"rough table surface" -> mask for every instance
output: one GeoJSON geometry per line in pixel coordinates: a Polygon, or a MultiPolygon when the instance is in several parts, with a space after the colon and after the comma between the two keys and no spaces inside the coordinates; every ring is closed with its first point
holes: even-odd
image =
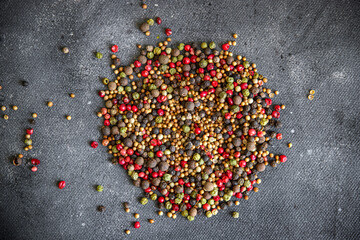
{"type": "Polygon", "coordinates": [[[143,11],[138,0],[116,1],[51,0],[34,1],[2,0],[0,4],[0,65],[1,105],[19,107],[18,111],[6,110],[10,120],[0,119],[0,184],[0,239],[249,239],[360,239],[360,149],[359,145],[360,127],[360,111],[358,100],[360,89],[359,37],[360,5],[358,1],[297,1],[293,0],[271,1],[210,1],[206,0],[186,1],[147,1],[148,9],[143,11]],[[199,218],[191,223],[180,217],[175,220],[157,216],[153,202],[143,207],[138,202],[141,190],[133,187],[125,172],[118,166],[113,166],[104,147],[93,149],[89,146],[89,141],[100,139],[101,120],[95,116],[102,103],[96,92],[103,88],[100,77],[113,78],[109,65],[109,45],[119,44],[119,55],[124,63],[130,63],[138,52],[136,44],[156,43],[158,33],[164,39],[163,30],[166,26],[173,28],[173,41],[213,41],[221,43],[230,39],[233,32],[238,34],[237,45],[232,50],[256,63],[260,72],[270,80],[267,86],[280,91],[274,102],[287,105],[282,114],[284,139],[273,148],[276,153],[286,153],[289,161],[261,174],[260,192],[251,194],[250,199],[209,219],[199,218]],[[10,161],[11,157],[22,151],[25,130],[32,112],[38,113],[33,139],[35,148],[26,154],[25,160],[35,157],[42,161],[37,173],[30,172],[28,163],[16,168],[10,161]],[[147,37],[137,29],[146,18],[161,16],[164,23],[159,27],[154,27],[151,36],[147,37]],[[130,201],[132,213],[141,213],[142,228],[132,229],[133,216],[124,212],[122,205],[124,201],[130,201]],[[55,184],[60,180],[66,180],[67,187],[60,191],[55,184]],[[314,101],[306,99],[309,89],[316,89],[314,101]],[[104,192],[98,194],[94,187],[97,183],[105,186],[104,192]],[[239,219],[232,219],[230,212],[236,209],[241,213],[239,219]],[[102,60],[94,59],[94,51],[105,53],[102,60]],[[97,212],[96,207],[101,204],[108,208],[104,213],[97,212]],[[68,46],[71,52],[66,55],[59,50],[63,46],[68,46]],[[46,101],[54,101],[53,108],[46,107],[46,101]],[[21,86],[22,79],[30,82],[28,87],[21,86]],[[155,224],[147,224],[147,218],[155,218],[155,224]],[[132,234],[127,237],[123,231],[131,228],[132,234]],[[294,145],[290,151],[285,144],[291,141],[294,145]],[[67,96],[70,92],[77,94],[73,100],[67,96]],[[71,122],[63,117],[68,114],[72,116],[71,122]]]}

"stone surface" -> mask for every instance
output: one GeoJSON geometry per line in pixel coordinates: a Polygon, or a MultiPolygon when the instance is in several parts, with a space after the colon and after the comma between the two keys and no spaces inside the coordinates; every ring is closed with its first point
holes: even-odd
{"type": "Polygon", "coordinates": [[[0,4],[0,86],[0,99],[6,98],[0,105],[18,105],[19,111],[6,110],[10,120],[0,119],[0,183],[0,239],[125,239],[124,229],[131,229],[130,239],[353,239],[359,239],[360,219],[359,136],[360,112],[358,101],[360,69],[359,60],[359,1],[297,1],[293,0],[271,1],[182,1],[148,1],[148,10],[142,10],[140,1],[78,1],[33,1],[3,0],[0,4]],[[119,56],[123,64],[129,64],[138,52],[136,44],[155,43],[157,34],[164,40],[166,27],[172,27],[174,43],[193,41],[214,41],[220,44],[231,39],[233,33],[238,33],[237,46],[230,49],[256,63],[260,73],[269,78],[268,86],[281,92],[274,102],[286,104],[286,110],[281,111],[283,124],[283,140],[272,147],[275,153],[285,153],[289,160],[274,169],[270,167],[259,175],[262,179],[259,192],[251,194],[249,201],[241,201],[240,206],[234,206],[210,219],[198,218],[191,223],[180,216],[175,220],[157,216],[153,202],[143,206],[137,202],[142,190],[133,186],[127,174],[118,166],[113,166],[105,147],[91,148],[90,141],[100,139],[101,120],[94,115],[103,104],[96,91],[104,88],[100,78],[114,79],[109,66],[110,45],[119,44],[119,56]],[[34,149],[26,154],[22,166],[14,167],[10,158],[22,150],[25,129],[33,111],[39,114],[33,137],[34,149]],[[163,25],[151,27],[151,37],[147,37],[137,28],[145,19],[159,15],[163,20],[163,25]],[[139,212],[143,218],[140,230],[131,227],[135,220],[131,214],[125,213],[121,203],[125,201],[131,202],[131,212],[139,212]],[[39,171],[32,173],[28,162],[32,156],[40,159],[39,171]],[[308,101],[307,95],[310,89],[316,89],[314,101],[308,101]],[[66,180],[67,186],[61,190],[56,187],[59,180],[66,180]],[[231,211],[240,211],[240,217],[236,220],[231,217],[231,211]],[[100,183],[105,190],[99,194],[94,187],[100,183]],[[97,50],[105,55],[101,60],[94,58],[97,50]],[[102,214],[96,210],[100,204],[107,208],[102,214]],[[70,52],[64,55],[60,50],[66,45],[70,52]],[[146,224],[147,218],[155,218],[155,224],[146,224]],[[28,88],[21,85],[22,79],[29,82],[28,88]],[[47,101],[54,101],[52,109],[46,106],[47,101]],[[288,142],[293,142],[292,150],[285,147],[288,142]],[[73,100],[67,95],[72,92],[77,95],[73,100]],[[64,115],[71,115],[73,120],[67,121],[64,115]]]}

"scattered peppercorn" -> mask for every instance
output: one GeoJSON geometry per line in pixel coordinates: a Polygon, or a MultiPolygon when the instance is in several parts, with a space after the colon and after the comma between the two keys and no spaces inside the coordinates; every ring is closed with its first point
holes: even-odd
{"type": "Polygon", "coordinates": [[[237,39],[238,37],[238,36],[235,32],[233,35],[233,38],[237,39]]]}
{"type": "Polygon", "coordinates": [[[66,186],[66,182],[64,181],[60,181],[58,184],[58,188],[62,189],[66,186]]]}
{"type": "Polygon", "coordinates": [[[314,98],[314,95],[308,95],[308,99],[311,100],[315,99],[314,98]]]}
{"type": "Polygon", "coordinates": [[[99,52],[96,52],[95,56],[97,57],[95,58],[102,59],[103,58],[103,54],[99,52]]]}
{"type": "Polygon", "coordinates": [[[33,172],[35,172],[39,169],[35,166],[34,166],[30,168],[32,169],[30,170],[33,172]]]}
{"type": "Polygon", "coordinates": [[[26,87],[29,85],[29,82],[24,80],[23,79],[22,84],[25,88],[26,87]]]}
{"type": "Polygon", "coordinates": [[[70,121],[72,118],[69,114],[68,116],[67,114],[66,119],[70,121]]]}
{"type": "Polygon", "coordinates": [[[96,148],[98,147],[98,143],[96,141],[92,141],[91,143],[91,147],[95,149],[96,148]]]}
{"type": "Polygon", "coordinates": [[[49,101],[47,104],[48,107],[52,107],[53,106],[53,102],[49,101]]]}
{"type": "Polygon", "coordinates": [[[63,47],[62,50],[62,52],[66,54],[69,53],[69,48],[67,47],[63,47]]]}
{"type": "Polygon", "coordinates": [[[37,118],[38,117],[37,113],[33,113],[32,116],[33,118],[37,118]]]}
{"type": "Polygon", "coordinates": [[[18,109],[18,106],[14,105],[13,107],[12,105],[12,109],[15,111],[19,110],[18,109]]]}
{"type": "Polygon", "coordinates": [[[138,229],[139,227],[140,229],[140,222],[138,221],[137,220],[134,224],[134,228],[138,229]]]}
{"type": "Polygon", "coordinates": [[[142,4],[142,8],[145,9],[147,9],[148,5],[147,7],[147,4],[143,3],[145,4],[142,4]]]}
{"type": "Polygon", "coordinates": [[[288,148],[291,148],[292,147],[292,143],[288,143],[288,148]]]}
{"type": "Polygon", "coordinates": [[[137,220],[140,216],[138,213],[135,213],[134,216],[137,220]]]}
{"type": "Polygon", "coordinates": [[[162,19],[159,17],[156,18],[156,22],[159,26],[162,22],[162,19]]]}
{"type": "Polygon", "coordinates": [[[315,90],[311,90],[310,89],[309,94],[314,95],[315,94],[315,90]]]}
{"type": "Polygon", "coordinates": [[[154,219],[150,219],[148,220],[150,224],[152,224],[156,221],[154,219]]]}
{"type": "Polygon", "coordinates": [[[172,30],[170,28],[166,28],[165,30],[165,34],[168,36],[170,36],[172,34],[172,30]]]}
{"type": "Polygon", "coordinates": [[[22,164],[22,159],[18,157],[15,157],[13,160],[13,165],[18,166],[22,164]]]}
{"type": "Polygon", "coordinates": [[[105,188],[101,185],[98,185],[96,188],[96,189],[98,192],[102,192],[104,189],[105,188]]]}
{"type": "Polygon", "coordinates": [[[99,205],[101,206],[97,206],[99,207],[97,208],[99,212],[104,212],[106,209],[106,207],[102,205],[99,205]]]}
{"type": "Polygon", "coordinates": [[[6,111],[7,110],[6,106],[1,106],[1,111],[6,111]]]}
{"type": "Polygon", "coordinates": [[[72,93],[69,95],[71,98],[75,98],[75,95],[76,94],[72,93]]]}
{"type": "Polygon", "coordinates": [[[129,235],[131,232],[130,230],[125,230],[125,233],[129,235]]]}
{"type": "Polygon", "coordinates": [[[6,121],[7,120],[9,119],[9,116],[5,114],[3,117],[6,121]]]}
{"type": "Polygon", "coordinates": [[[235,218],[239,218],[239,212],[236,212],[236,211],[232,213],[232,217],[235,218]]]}

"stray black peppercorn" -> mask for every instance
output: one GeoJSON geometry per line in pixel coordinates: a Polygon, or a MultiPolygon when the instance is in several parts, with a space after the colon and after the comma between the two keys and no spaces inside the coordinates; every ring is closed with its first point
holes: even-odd
{"type": "Polygon", "coordinates": [[[26,87],[29,85],[29,82],[25,80],[23,80],[22,83],[23,86],[26,87]]]}
{"type": "Polygon", "coordinates": [[[98,206],[98,211],[100,212],[104,212],[106,209],[106,207],[102,205],[98,206]]]}

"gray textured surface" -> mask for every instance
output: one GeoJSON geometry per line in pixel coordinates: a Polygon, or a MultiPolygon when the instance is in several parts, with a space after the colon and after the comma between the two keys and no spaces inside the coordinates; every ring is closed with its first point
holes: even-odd
{"type": "Polygon", "coordinates": [[[131,239],[360,239],[359,160],[360,111],[358,101],[360,67],[359,60],[359,18],[360,5],[358,1],[199,1],[148,1],[148,10],[141,9],[139,1],[52,1],[4,1],[0,2],[0,84],[3,88],[0,93],[6,97],[4,105],[18,104],[19,111],[7,110],[11,120],[0,119],[0,184],[0,235],[2,239],[125,239],[124,228],[132,229],[131,239]],[[231,38],[233,31],[239,34],[238,45],[231,49],[257,63],[259,71],[271,81],[266,85],[281,92],[274,102],[286,104],[287,108],[282,113],[284,141],[276,146],[275,152],[287,153],[289,161],[275,169],[270,169],[261,175],[263,182],[258,193],[252,194],[249,201],[242,201],[239,207],[232,207],[242,213],[237,221],[230,216],[229,210],[220,212],[217,216],[207,220],[200,218],[191,223],[180,217],[175,220],[156,216],[153,203],[141,207],[136,201],[142,191],[132,186],[123,169],[110,164],[104,147],[95,150],[89,147],[89,141],[100,138],[101,120],[94,114],[103,103],[96,94],[103,86],[98,77],[112,77],[107,58],[109,44],[115,43],[120,46],[119,57],[128,64],[137,51],[135,43],[155,43],[156,35],[163,32],[162,27],[172,27],[174,42],[212,40],[220,43],[231,38]],[[27,121],[33,111],[39,114],[33,138],[35,147],[24,158],[38,157],[42,162],[38,172],[32,173],[27,164],[17,168],[10,163],[9,157],[19,152],[23,146],[24,129],[29,125],[27,121]],[[135,27],[144,19],[155,16],[163,17],[163,25],[153,28],[152,37],[146,37],[135,27]],[[136,231],[131,228],[133,217],[122,210],[122,201],[132,202],[132,211],[141,213],[142,228],[136,231]],[[67,180],[67,188],[58,190],[55,182],[62,179],[67,180]],[[315,99],[311,102],[306,97],[309,89],[316,89],[315,99]],[[103,60],[95,59],[93,53],[96,49],[106,54],[103,60]],[[96,212],[96,208],[100,203],[108,207],[105,213],[96,212]],[[63,55],[59,49],[63,45],[70,47],[70,54],[63,55]],[[104,193],[97,193],[94,188],[97,183],[105,186],[104,193]],[[31,86],[24,88],[18,83],[23,79],[29,80],[31,86]],[[285,146],[288,141],[293,142],[294,148],[289,151],[285,146]],[[54,101],[54,108],[45,107],[48,100],[54,101]],[[78,95],[74,100],[67,97],[70,91],[78,95]],[[157,223],[150,225],[145,221],[153,217],[157,223]],[[63,118],[69,113],[74,119],[69,122],[63,118]]]}

